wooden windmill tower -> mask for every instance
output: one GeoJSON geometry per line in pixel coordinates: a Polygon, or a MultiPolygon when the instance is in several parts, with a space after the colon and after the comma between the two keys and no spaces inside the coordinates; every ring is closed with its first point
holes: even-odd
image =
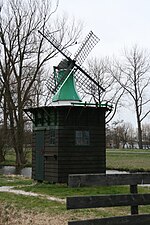
{"type": "Polygon", "coordinates": [[[68,178],[68,174],[95,173],[105,173],[106,169],[105,146],[105,113],[109,109],[107,105],[93,104],[89,104],[82,102],[76,88],[75,82],[77,82],[85,88],[93,83],[97,88],[104,90],[89,74],[85,69],[81,66],[93,48],[98,43],[99,38],[91,31],[87,36],[76,53],[73,59],[71,59],[71,54],[59,44],[53,35],[48,35],[42,34],[39,30],[39,33],[51,43],[64,57],[57,67],[54,67],[53,79],[49,80],[48,86],[49,90],[53,93],[52,104],[48,106],[36,108],[31,108],[25,111],[33,114],[33,120],[34,124],[33,129],[33,160],[32,175],[33,179],[42,181],[45,180],[52,182],[67,182],[68,178]]]}

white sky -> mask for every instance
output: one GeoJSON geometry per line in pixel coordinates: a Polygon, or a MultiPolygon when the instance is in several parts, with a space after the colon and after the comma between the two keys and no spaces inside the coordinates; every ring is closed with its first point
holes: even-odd
{"type": "Polygon", "coordinates": [[[141,47],[150,49],[150,0],[89,0],[59,0],[59,5],[58,12],[61,14],[65,12],[71,17],[75,17],[76,20],[80,20],[85,24],[83,33],[86,35],[91,30],[101,39],[100,43],[95,47],[97,56],[109,56],[118,54],[125,47],[129,47],[135,44],[137,44],[141,47]]]}
{"type": "MultiPolygon", "coordinates": [[[[100,58],[104,56],[117,56],[121,55],[124,48],[129,48],[136,44],[140,47],[150,50],[150,0],[59,0],[59,7],[57,12],[60,14],[64,13],[68,14],[69,18],[75,17],[76,20],[79,20],[84,23],[83,37],[87,35],[91,29],[100,39],[100,41],[94,49],[91,55],[100,58]]],[[[132,122],[135,126],[135,117],[132,111],[126,109],[122,110],[121,109],[121,113],[117,115],[117,119],[122,119],[122,116],[126,122],[132,122]]]]}

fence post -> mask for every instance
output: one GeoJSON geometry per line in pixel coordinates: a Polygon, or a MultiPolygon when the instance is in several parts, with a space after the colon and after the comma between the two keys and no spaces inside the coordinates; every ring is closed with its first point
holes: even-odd
{"type": "MultiPolygon", "coordinates": [[[[137,185],[130,185],[130,193],[133,194],[137,194],[138,192],[138,190],[137,185]]],[[[131,206],[131,215],[138,214],[138,205],[136,206],[131,206]]]]}

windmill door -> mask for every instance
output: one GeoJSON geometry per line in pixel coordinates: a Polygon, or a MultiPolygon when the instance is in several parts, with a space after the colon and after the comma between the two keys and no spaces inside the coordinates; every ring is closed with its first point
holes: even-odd
{"type": "Polygon", "coordinates": [[[44,133],[46,133],[42,130],[38,131],[36,131],[35,149],[36,153],[35,151],[35,179],[40,181],[44,180],[44,133]]]}

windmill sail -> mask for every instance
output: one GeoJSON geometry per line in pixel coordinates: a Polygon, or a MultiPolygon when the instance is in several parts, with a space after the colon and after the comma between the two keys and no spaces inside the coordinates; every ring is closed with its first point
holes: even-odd
{"type": "Polygon", "coordinates": [[[63,48],[65,47],[61,45],[54,36],[54,34],[52,34],[47,31],[45,34],[41,33],[41,31],[38,31],[47,41],[51,43],[53,47],[59,51],[60,53],[64,55],[64,57],[68,59],[69,61],[72,54],[65,48],[63,48]]]}
{"type": "Polygon", "coordinates": [[[88,56],[89,54],[97,43],[98,43],[100,39],[99,39],[91,30],[88,35],[87,35],[85,39],[75,54],[74,59],[76,63],[78,66],[82,65],[85,60],[88,56]]]}
{"type": "Polygon", "coordinates": [[[84,68],[80,66],[80,67],[76,65],[77,69],[81,72],[80,73],[78,72],[77,74],[80,74],[79,79],[84,80],[85,78],[89,80],[88,84],[90,82],[91,82],[96,86],[103,91],[105,91],[105,89],[96,81],[92,78],[92,75],[91,77],[85,68],[83,69],[84,68]]]}
{"type": "MultiPolygon", "coordinates": [[[[57,85],[56,82],[56,75],[54,71],[50,76],[46,83],[46,87],[53,93],[51,94],[55,94],[56,91],[55,90],[57,85]]],[[[54,70],[55,72],[55,69],[54,70]]]]}
{"type": "Polygon", "coordinates": [[[98,82],[93,79],[91,74],[89,74],[89,73],[82,65],[82,71],[80,66],[80,70],[78,69],[75,73],[75,77],[74,75],[77,85],[78,83],[78,86],[85,88],[88,90],[91,90],[92,88],[96,89],[94,88],[99,88],[100,90],[105,91],[105,89],[98,83],[100,82],[98,82]],[[84,70],[84,74],[83,72],[84,70]]]}

